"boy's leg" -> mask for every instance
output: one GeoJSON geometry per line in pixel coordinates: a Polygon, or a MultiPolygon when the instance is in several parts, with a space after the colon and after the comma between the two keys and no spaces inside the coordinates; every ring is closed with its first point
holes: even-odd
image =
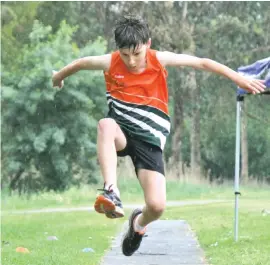
{"type": "Polygon", "coordinates": [[[104,187],[105,197],[104,194],[97,197],[95,204],[95,210],[101,213],[105,213],[109,217],[113,218],[118,217],[123,217],[123,212],[121,202],[119,198],[119,191],[117,187],[117,179],[116,175],[117,163],[117,151],[123,150],[127,146],[127,141],[125,136],[118,124],[111,118],[105,118],[99,121],[97,133],[97,152],[103,178],[104,178],[104,187]],[[120,206],[120,209],[115,209],[115,206],[120,206]],[[116,210],[116,215],[113,214],[116,210]],[[114,202],[114,196],[116,200],[114,202]],[[118,205],[116,205],[118,201],[118,205]]]}
{"type": "Polygon", "coordinates": [[[144,192],[145,202],[146,204],[143,209],[141,215],[136,219],[137,223],[140,227],[144,227],[150,223],[160,218],[165,209],[166,205],[166,181],[164,175],[158,172],[144,169],[138,169],[138,176],[139,180],[144,192]]]}
{"type": "Polygon", "coordinates": [[[124,238],[122,245],[122,250],[124,255],[129,256],[133,254],[139,247],[146,229],[145,228],[148,224],[158,219],[162,214],[165,208],[166,204],[166,184],[164,175],[158,172],[144,169],[138,169],[138,176],[139,180],[144,192],[145,201],[146,205],[144,207],[142,211],[139,209],[134,210],[130,217],[129,222],[129,229],[124,238]]]}
{"type": "Polygon", "coordinates": [[[100,120],[98,124],[97,137],[97,147],[98,159],[100,164],[102,175],[106,184],[106,188],[113,184],[117,188],[117,179],[116,175],[117,163],[117,153],[115,152],[122,150],[126,147],[127,141],[125,136],[118,124],[114,120],[110,118],[105,118],[100,120]]]}

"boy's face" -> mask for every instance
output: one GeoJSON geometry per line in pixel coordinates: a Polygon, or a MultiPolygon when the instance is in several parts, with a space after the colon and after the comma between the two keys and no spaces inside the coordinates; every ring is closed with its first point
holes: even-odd
{"type": "Polygon", "coordinates": [[[137,46],[134,49],[133,47],[129,48],[123,48],[119,49],[120,55],[121,58],[127,67],[130,72],[139,72],[142,70],[141,69],[145,68],[146,58],[146,54],[147,50],[150,46],[150,44],[151,44],[150,39],[147,44],[141,44],[137,46]]]}

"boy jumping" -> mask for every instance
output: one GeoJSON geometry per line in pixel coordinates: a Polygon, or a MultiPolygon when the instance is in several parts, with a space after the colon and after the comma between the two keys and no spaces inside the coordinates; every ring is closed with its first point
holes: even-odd
{"type": "Polygon", "coordinates": [[[143,209],[137,209],[133,211],[129,219],[129,229],[123,240],[122,249],[124,255],[130,256],[138,249],[148,224],[160,218],[165,208],[166,200],[166,187],[162,154],[167,137],[170,132],[170,120],[168,110],[168,93],[166,80],[167,74],[165,67],[173,66],[178,67],[187,66],[216,73],[232,80],[238,86],[254,94],[264,91],[265,87],[262,80],[249,80],[226,66],[209,59],[174,53],[166,51],[162,52],[150,49],[151,42],[148,24],[139,17],[129,16],[124,16],[117,24],[114,32],[116,45],[118,50],[112,53],[99,56],[92,56],[81,58],[69,64],[58,72],[54,73],[52,79],[53,85],[61,88],[65,78],[81,70],[103,70],[106,83],[106,94],[109,111],[107,117],[99,121],[97,131],[97,152],[102,174],[104,179],[104,187],[101,194],[97,197],[94,206],[96,211],[105,215],[109,218],[123,217],[124,213],[117,184],[116,170],[117,166],[117,156],[130,156],[133,162],[137,176],[144,193],[145,205],[143,209]]]}

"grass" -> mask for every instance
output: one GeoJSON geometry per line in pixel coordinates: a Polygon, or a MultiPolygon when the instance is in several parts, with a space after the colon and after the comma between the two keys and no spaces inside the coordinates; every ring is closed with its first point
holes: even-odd
{"type": "MultiPolygon", "coordinates": [[[[6,240],[10,244],[2,243],[2,265],[60,265],[79,264],[97,265],[110,245],[112,237],[118,233],[128,216],[120,220],[110,220],[101,215],[91,212],[73,212],[69,213],[53,213],[18,215],[2,214],[2,242],[6,240]],[[29,248],[30,254],[16,253],[15,249],[19,246],[29,248]],[[46,236],[57,236],[58,241],[48,241],[46,236]],[[92,248],[95,252],[82,253],[82,248],[92,248]]],[[[269,255],[270,251],[270,231],[269,227],[270,215],[265,216],[261,214],[262,209],[270,209],[270,199],[268,195],[268,199],[240,199],[240,217],[239,242],[235,243],[233,239],[233,210],[234,206],[232,202],[216,203],[205,205],[191,205],[182,207],[168,208],[162,219],[187,220],[191,227],[196,233],[200,243],[205,252],[209,264],[218,265],[270,265],[269,255]]]]}
{"type": "Polygon", "coordinates": [[[57,213],[33,215],[6,215],[2,216],[2,265],[63,265],[74,264],[79,265],[81,264],[96,265],[109,247],[111,242],[111,237],[115,235],[120,228],[123,220],[110,220],[100,215],[94,213],[81,212],[79,213],[57,213]],[[27,248],[30,252],[29,254],[21,253],[17,253],[15,250],[18,246],[27,248]],[[47,240],[47,236],[55,236],[59,239],[55,241],[47,240]],[[91,248],[96,252],[81,252],[85,248],[91,248]],[[4,244],[3,241],[10,242],[4,244]]]}
{"type": "MultiPolygon", "coordinates": [[[[62,193],[52,192],[45,192],[28,197],[24,196],[2,194],[2,249],[2,265],[55,265],[84,264],[97,265],[110,245],[112,237],[117,233],[128,216],[128,211],[125,218],[121,220],[109,220],[102,216],[92,212],[49,213],[21,215],[8,213],[11,210],[44,208],[53,207],[92,206],[95,197],[99,186],[85,186],[81,188],[72,188],[62,193]],[[19,246],[29,248],[30,254],[16,253],[15,249],[19,246]],[[58,241],[48,241],[47,236],[57,236],[58,241]],[[83,248],[92,248],[95,252],[82,253],[83,248]]],[[[191,227],[195,231],[199,241],[206,254],[209,264],[218,265],[270,265],[269,257],[270,249],[270,215],[265,216],[261,214],[262,209],[270,210],[270,200],[269,187],[254,186],[256,187],[241,186],[239,229],[239,242],[235,243],[233,239],[233,223],[234,207],[233,203],[234,195],[232,184],[218,186],[203,184],[190,184],[174,181],[167,181],[168,200],[225,199],[229,201],[221,203],[213,203],[209,205],[192,205],[167,209],[163,218],[187,220],[191,227]]],[[[119,182],[123,203],[137,203],[143,201],[143,195],[137,179],[125,179],[119,182]]]]}
{"type": "MultiPolygon", "coordinates": [[[[18,196],[18,194],[13,194],[12,196],[8,196],[6,192],[3,193],[1,203],[3,211],[46,208],[85,206],[92,206],[97,193],[97,189],[102,187],[101,183],[100,185],[73,187],[64,192],[56,192],[52,191],[48,192],[42,192],[37,194],[33,194],[29,196],[18,196]]],[[[230,200],[234,198],[233,184],[229,184],[220,186],[203,184],[190,184],[177,181],[167,181],[167,200],[185,200],[208,199],[226,199],[230,200]]],[[[124,203],[138,203],[143,202],[143,193],[137,179],[133,178],[129,178],[125,179],[120,179],[119,184],[119,188],[121,192],[121,198],[124,203]]],[[[242,197],[253,199],[264,198],[269,198],[269,187],[263,187],[257,186],[255,187],[241,187],[242,197]]]]}
{"type": "Polygon", "coordinates": [[[270,254],[270,231],[269,227],[270,221],[270,215],[263,216],[261,212],[263,208],[270,209],[270,200],[241,200],[240,204],[239,227],[239,242],[234,241],[233,231],[234,205],[231,203],[223,203],[200,206],[192,206],[177,208],[169,208],[163,218],[174,219],[186,219],[197,236],[201,246],[204,250],[209,264],[218,265],[270,265],[269,252],[270,254]]]}

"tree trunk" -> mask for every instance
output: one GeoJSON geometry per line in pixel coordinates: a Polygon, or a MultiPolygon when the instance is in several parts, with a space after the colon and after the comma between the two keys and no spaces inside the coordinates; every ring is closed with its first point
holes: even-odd
{"type": "MultiPolygon", "coordinates": [[[[177,87],[175,90],[174,95],[174,108],[173,125],[172,148],[172,166],[176,171],[176,175],[177,179],[184,179],[185,172],[184,171],[184,165],[183,163],[181,150],[182,144],[182,137],[184,130],[184,101],[183,90],[184,82],[179,82],[181,83],[181,87],[177,87]]],[[[184,1],[183,6],[181,20],[181,26],[179,30],[179,32],[183,31],[184,27],[184,25],[187,23],[186,20],[188,3],[184,1]]],[[[176,50],[178,50],[178,53],[181,49],[182,48],[176,50]]],[[[170,7],[173,8],[173,5],[170,7]]],[[[172,44],[175,45],[175,43],[172,44]]]]}
{"type": "Polygon", "coordinates": [[[190,142],[191,144],[191,172],[193,177],[200,177],[201,173],[200,165],[201,161],[200,144],[200,109],[199,105],[200,93],[200,88],[197,86],[196,81],[196,76],[195,71],[191,71],[189,75],[188,86],[190,90],[191,94],[192,111],[191,124],[190,142]]]}
{"type": "Polygon", "coordinates": [[[20,169],[11,180],[9,186],[9,191],[10,195],[13,189],[14,191],[16,188],[16,186],[21,176],[24,171],[24,169],[20,169]]]}
{"type": "Polygon", "coordinates": [[[249,179],[248,170],[248,144],[247,125],[247,113],[246,115],[247,109],[247,105],[245,101],[243,101],[242,108],[241,125],[241,170],[241,176],[243,183],[247,183],[249,179]]]}
{"type": "Polygon", "coordinates": [[[184,173],[182,169],[182,156],[181,152],[182,140],[182,136],[184,128],[183,129],[184,125],[183,119],[184,121],[183,108],[183,98],[179,88],[175,93],[174,109],[173,124],[172,146],[172,159],[171,163],[172,167],[176,169],[176,176],[179,180],[184,173]]]}

